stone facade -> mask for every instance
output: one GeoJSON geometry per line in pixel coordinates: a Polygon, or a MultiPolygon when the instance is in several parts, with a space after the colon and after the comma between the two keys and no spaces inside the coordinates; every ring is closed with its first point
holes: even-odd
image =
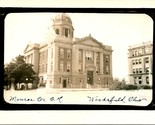
{"type": "Polygon", "coordinates": [[[129,70],[128,68],[129,74],[129,82],[130,84],[143,85],[141,84],[146,85],[151,85],[152,87],[152,68],[153,60],[152,56],[153,44],[149,43],[151,42],[147,42],[142,44],[131,46],[129,47],[128,52],[129,50],[128,60],[129,70]]]}
{"type": "Polygon", "coordinates": [[[74,38],[74,29],[72,25],[72,21],[68,15],[63,13],[64,14],[58,14],[53,20],[53,25],[49,27],[47,36],[46,41],[40,44],[28,44],[24,52],[25,56],[26,63],[33,63],[35,72],[39,75],[39,84],[44,84],[45,83],[47,87],[56,88],[100,88],[109,87],[113,83],[112,72],[112,47],[110,46],[104,45],[98,41],[90,35],[82,38],[74,38]]]}

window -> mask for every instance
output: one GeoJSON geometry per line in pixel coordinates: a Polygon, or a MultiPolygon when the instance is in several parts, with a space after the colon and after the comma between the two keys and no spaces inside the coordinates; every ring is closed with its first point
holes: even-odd
{"type": "Polygon", "coordinates": [[[134,84],[137,84],[137,79],[138,78],[134,77],[134,84]]]}
{"type": "Polygon", "coordinates": [[[83,71],[82,70],[82,64],[79,64],[79,72],[83,71]]]}
{"type": "Polygon", "coordinates": [[[149,57],[145,58],[145,63],[149,63],[149,58],[147,58],[149,57]]]}
{"type": "Polygon", "coordinates": [[[140,60],[139,58],[139,64],[143,63],[142,62],[141,58],[140,60]]]}
{"type": "Polygon", "coordinates": [[[132,52],[132,56],[135,56],[135,52],[133,50],[132,52]]]}
{"type": "Polygon", "coordinates": [[[138,64],[138,60],[136,60],[136,64],[138,64]]]}
{"type": "Polygon", "coordinates": [[[147,75],[146,80],[146,84],[149,84],[149,77],[147,75]]]}
{"type": "Polygon", "coordinates": [[[146,73],[149,73],[149,67],[146,67],[145,70],[146,73]]]}
{"type": "Polygon", "coordinates": [[[61,61],[60,64],[60,72],[63,72],[64,68],[63,61],[61,61]]]}
{"type": "Polygon", "coordinates": [[[106,74],[107,74],[111,73],[109,71],[109,66],[106,66],[106,74]]]}
{"type": "Polygon", "coordinates": [[[133,69],[133,73],[136,73],[135,69],[133,69]]]}
{"type": "Polygon", "coordinates": [[[65,28],[64,27],[65,37],[68,37],[69,33],[69,29],[65,28]]]}
{"type": "Polygon", "coordinates": [[[142,50],[139,50],[138,53],[140,55],[142,55],[142,50]]]}
{"type": "Polygon", "coordinates": [[[139,68],[139,73],[142,73],[142,68],[139,68]]]}
{"type": "Polygon", "coordinates": [[[93,52],[91,51],[86,51],[86,60],[91,61],[93,60],[93,52]]]}
{"type": "Polygon", "coordinates": [[[106,56],[105,60],[106,58],[106,63],[109,63],[109,56],[106,56]]]}
{"type": "Polygon", "coordinates": [[[51,58],[53,58],[53,47],[51,50],[51,58]]]}
{"type": "Polygon", "coordinates": [[[136,70],[136,73],[138,73],[138,67],[136,70]]]}
{"type": "Polygon", "coordinates": [[[42,60],[42,53],[39,54],[40,59],[40,63],[42,60]]]}
{"type": "Polygon", "coordinates": [[[71,50],[67,50],[67,59],[71,59],[71,50]]]}
{"type": "Polygon", "coordinates": [[[55,31],[58,36],[59,34],[59,29],[56,29],[55,31]]]}
{"type": "Polygon", "coordinates": [[[68,85],[70,82],[70,78],[68,78],[68,85]]]}
{"type": "Polygon", "coordinates": [[[139,76],[139,84],[141,84],[142,83],[141,76],[139,76]]]}
{"type": "Polygon", "coordinates": [[[67,62],[67,72],[70,72],[71,66],[70,67],[70,62],[67,62]]]}
{"type": "Polygon", "coordinates": [[[44,73],[44,63],[42,66],[42,73],[44,73]]]}
{"type": "Polygon", "coordinates": [[[79,51],[79,61],[82,61],[83,56],[81,55],[83,54],[81,48],[79,51]]]}
{"type": "Polygon", "coordinates": [[[47,71],[47,63],[46,65],[46,73],[47,71]]]}
{"type": "Polygon", "coordinates": [[[53,62],[51,62],[51,73],[53,70],[53,62]]]}
{"type": "Polygon", "coordinates": [[[138,51],[135,51],[135,56],[138,56],[138,51]]]}
{"type": "Polygon", "coordinates": [[[96,62],[99,62],[100,60],[99,56],[99,52],[97,52],[96,55],[96,62]]]}
{"type": "Polygon", "coordinates": [[[96,73],[99,73],[99,66],[96,66],[96,73]]]}
{"type": "Polygon", "coordinates": [[[145,48],[145,54],[148,54],[149,52],[148,48],[145,48]]]}
{"type": "Polygon", "coordinates": [[[133,65],[135,65],[135,60],[132,61],[133,65]]]}
{"type": "Polygon", "coordinates": [[[59,82],[61,85],[61,78],[60,76],[59,82]]]}
{"type": "Polygon", "coordinates": [[[64,58],[64,49],[62,47],[60,50],[60,58],[64,58]]]}
{"type": "Polygon", "coordinates": [[[45,52],[43,52],[43,60],[45,60],[45,52]]]}

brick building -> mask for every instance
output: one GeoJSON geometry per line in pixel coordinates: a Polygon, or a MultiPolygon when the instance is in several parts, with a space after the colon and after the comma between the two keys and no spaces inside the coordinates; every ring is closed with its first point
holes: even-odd
{"type": "Polygon", "coordinates": [[[46,86],[53,88],[90,88],[88,87],[95,88],[100,88],[107,87],[113,83],[112,72],[112,47],[105,45],[98,41],[90,35],[82,38],[74,38],[74,30],[71,19],[66,13],[56,15],[53,21],[52,25],[48,28],[48,32],[47,36],[46,41],[40,44],[35,43],[33,44],[28,44],[24,51],[25,57],[25,62],[34,64],[34,70],[38,75],[40,84],[46,84],[46,86]]]}
{"type": "Polygon", "coordinates": [[[152,87],[152,72],[153,60],[152,56],[153,44],[149,43],[151,42],[147,42],[145,43],[144,43],[137,45],[130,46],[128,50],[129,52],[128,61],[129,67],[128,72],[129,70],[129,83],[132,84],[143,85],[141,84],[146,85],[151,85],[152,87]]]}

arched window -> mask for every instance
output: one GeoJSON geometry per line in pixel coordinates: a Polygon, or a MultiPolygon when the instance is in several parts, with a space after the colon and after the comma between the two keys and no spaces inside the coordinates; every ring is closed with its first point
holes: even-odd
{"type": "Polygon", "coordinates": [[[59,29],[56,29],[55,31],[58,36],[59,34],[59,29]]]}

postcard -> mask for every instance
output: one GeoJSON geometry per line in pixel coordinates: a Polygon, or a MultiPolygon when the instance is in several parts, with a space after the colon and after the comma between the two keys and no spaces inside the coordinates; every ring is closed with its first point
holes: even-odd
{"type": "Polygon", "coordinates": [[[66,12],[58,13],[35,13],[8,13],[5,18],[4,55],[4,100],[10,104],[57,104],[61,105],[66,104],[95,105],[118,105],[141,106],[147,106],[152,102],[153,96],[152,86],[153,59],[153,21],[150,15],[138,13],[64,13],[66,12]]]}

